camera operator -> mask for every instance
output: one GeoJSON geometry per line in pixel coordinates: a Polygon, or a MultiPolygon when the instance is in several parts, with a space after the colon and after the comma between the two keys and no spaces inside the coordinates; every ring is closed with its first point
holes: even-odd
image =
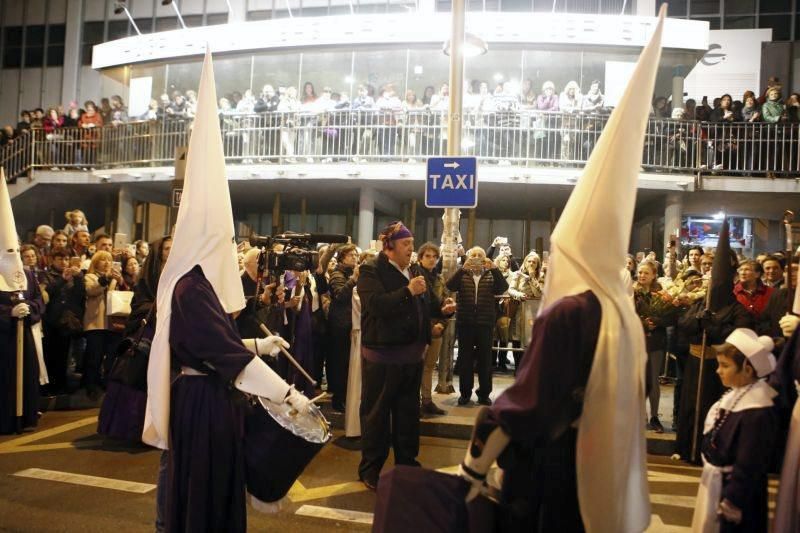
{"type": "MultiPolygon", "coordinates": [[[[252,248],[245,254],[243,262],[244,271],[241,276],[243,290],[246,300],[246,306],[235,320],[242,338],[253,338],[266,336],[259,328],[259,322],[266,324],[269,329],[275,331],[282,326],[284,295],[284,291],[277,291],[275,303],[272,298],[277,283],[266,284],[257,302],[256,297],[258,278],[258,264],[260,252],[260,248],[252,248]]],[[[264,277],[269,273],[263,272],[264,277]]]]}
{"type": "Polygon", "coordinates": [[[379,235],[384,248],[376,258],[361,265],[357,288],[361,303],[362,359],[361,427],[362,431],[362,458],[359,467],[359,477],[368,488],[375,490],[380,472],[388,456],[390,445],[394,450],[395,464],[418,466],[420,401],[419,395],[425,349],[431,340],[430,317],[451,314],[456,308],[452,303],[443,306],[429,289],[424,276],[419,273],[418,267],[409,267],[413,250],[413,236],[410,230],[399,221],[388,225],[379,235]]]}
{"type": "Polygon", "coordinates": [[[337,266],[331,275],[329,284],[331,296],[331,303],[328,319],[331,347],[328,363],[328,377],[329,391],[333,394],[332,405],[335,411],[344,412],[346,400],[346,395],[350,348],[350,338],[352,326],[352,293],[359,277],[358,252],[355,245],[347,244],[337,249],[337,266]]]}
{"type": "Polygon", "coordinates": [[[458,339],[458,363],[460,396],[458,405],[466,405],[471,401],[474,379],[473,365],[477,363],[480,387],[477,391],[478,403],[482,405],[491,405],[490,394],[492,390],[491,359],[492,335],[496,320],[495,296],[503,295],[510,287],[500,271],[480,247],[474,247],[467,252],[468,259],[462,268],[455,272],[447,282],[446,286],[450,291],[458,292],[457,301],[459,310],[456,321],[456,327],[458,339]]]}

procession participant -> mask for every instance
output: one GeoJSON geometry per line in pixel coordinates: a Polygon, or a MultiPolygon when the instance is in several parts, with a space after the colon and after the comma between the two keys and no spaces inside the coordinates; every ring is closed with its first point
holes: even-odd
{"type": "Polygon", "coordinates": [[[244,406],[240,393],[230,387],[232,381],[239,390],[278,402],[286,401],[300,413],[307,412],[308,400],[278,377],[256,354],[273,354],[287,344],[278,336],[242,341],[231,315],[243,309],[245,301],[237,266],[233,219],[218,120],[211,56],[207,50],[202,72],[196,118],[190,141],[184,190],[175,228],[174,244],[158,284],[156,329],[151,349],[148,370],[148,398],[142,441],[162,449],[169,449],[166,489],[166,531],[246,531],[245,474],[243,448],[244,406]],[[181,367],[180,375],[170,384],[172,365],[181,367]]]}
{"type": "Polygon", "coordinates": [[[798,326],[800,319],[800,292],[795,284],[794,299],[791,308],[792,312],[781,317],[779,324],[787,341],[778,361],[776,372],[770,377],[770,384],[780,393],[777,401],[783,427],[789,427],[782,467],[773,527],[775,531],[800,531],[800,453],[800,404],[797,400],[800,389],[800,335],[798,326]]]}
{"type": "Polygon", "coordinates": [[[0,434],[8,434],[22,430],[34,430],[38,422],[39,378],[39,364],[31,326],[40,321],[45,309],[39,286],[32,272],[24,269],[19,251],[20,247],[4,172],[0,166],[0,355],[0,434]],[[18,396],[17,371],[20,361],[22,365],[22,394],[18,396]],[[20,321],[23,335],[21,345],[18,339],[20,321]],[[21,400],[21,418],[18,414],[18,404],[21,400]],[[17,352],[22,346],[22,353],[17,352]]]}
{"type": "Polygon", "coordinates": [[[733,292],[736,260],[730,249],[728,223],[725,219],[720,232],[718,245],[714,258],[707,298],[695,301],[678,319],[678,330],[689,342],[689,355],[685,361],[676,435],[676,452],[681,459],[699,464],[699,448],[702,437],[702,423],[711,406],[724,391],[716,371],[717,367],[716,354],[710,346],[723,343],[726,337],[736,328],[753,328],[754,318],[743,305],[738,302],[733,292]],[[698,388],[699,392],[699,413],[698,409],[698,388]]]}
{"type": "Polygon", "coordinates": [[[701,451],[704,465],[692,523],[692,531],[701,532],[711,531],[753,533],[768,532],[767,477],[770,457],[777,433],[777,421],[773,399],[777,394],[763,379],[775,369],[775,359],[771,352],[773,345],[771,337],[757,335],[752,329],[740,328],[733,331],[726,339],[725,344],[714,346],[718,363],[717,373],[723,385],[730,389],[711,407],[705,420],[701,451]]]}
{"type": "Polygon", "coordinates": [[[502,469],[502,500],[505,512],[497,514],[498,531],[544,531],[643,532],[650,521],[644,428],[644,389],[645,345],[643,331],[629,294],[629,276],[619,268],[630,238],[639,168],[638,155],[643,146],[649,106],[661,51],[661,38],[666,8],[662,7],[654,35],[640,57],[620,104],[612,114],[566,206],[551,239],[552,254],[540,312],[534,324],[530,346],[522,360],[515,383],[497,398],[492,408],[479,412],[460,474],[473,485],[469,497],[477,495],[495,458],[502,469]]]}
{"type": "Polygon", "coordinates": [[[430,317],[451,314],[455,309],[455,304],[449,302],[442,306],[427,284],[418,266],[409,266],[414,249],[412,232],[400,221],[388,225],[379,235],[384,247],[377,257],[360,266],[357,289],[361,302],[362,382],[360,411],[362,436],[362,458],[359,467],[359,478],[371,491],[376,489],[380,472],[388,456],[390,447],[394,449],[395,464],[418,466],[420,409],[420,390],[425,349],[431,341],[430,317]]]}

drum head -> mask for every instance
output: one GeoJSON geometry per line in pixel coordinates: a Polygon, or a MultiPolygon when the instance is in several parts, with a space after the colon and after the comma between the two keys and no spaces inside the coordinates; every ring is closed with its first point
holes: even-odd
{"type": "Polygon", "coordinates": [[[312,443],[324,443],[328,441],[331,435],[329,423],[320,410],[318,406],[313,403],[309,405],[308,413],[298,414],[287,402],[276,403],[259,396],[259,401],[263,407],[278,424],[300,438],[312,443]]]}

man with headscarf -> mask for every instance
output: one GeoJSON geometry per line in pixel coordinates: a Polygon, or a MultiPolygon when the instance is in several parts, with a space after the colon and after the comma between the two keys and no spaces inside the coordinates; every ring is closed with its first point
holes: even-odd
{"type": "Polygon", "coordinates": [[[148,364],[148,395],[143,442],[169,451],[166,490],[166,531],[223,531],[242,532],[246,530],[245,477],[243,445],[244,409],[240,391],[262,397],[276,403],[286,402],[299,413],[307,412],[309,401],[276,375],[258,355],[277,354],[281,345],[288,346],[280,337],[241,340],[232,315],[244,308],[245,300],[237,265],[233,218],[222,147],[211,55],[207,50],[201,77],[196,119],[190,140],[184,191],[177,218],[174,245],[158,283],[156,328],[148,364]],[[172,380],[172,366],[181,368],[178,378],[172,380]]]}
{"type": "Polygon", "coordinates": [[[419,448],[420,390],[425,349],[431,340],[430,317],[452,314],[456,305],[449,301],[443,306],[433,293],[418,265],[409,264],[414,250],[413,234],[400,221],[389,224],[379,235],[384,249],[373,259],[360,266],[357,289],[361,302],[362,362],[361,420],[362,434],[362,458],[359,467],[359,477],[368,488],[375,490],[380,472],[388,456],[390,445],[394,450],[395,464],[420,466],[416,459],[419,448]]]}
{"type": "MultiPolygon", "coordinates": [[[[542,304],[514,384],[496,399],[493,406],[480,409],[460,473],[470,484],[469,500],[486,489],[487,474],[496,459],[503,470],[501,494],[503,510],[486,530],[530,532],[576,531],[630,533],[645,531],[650,520],[647,483],[644,425],[644,391],[645,345],[644,336],[621,265],[629,242],[635,204],[638,175],[650,103],[661,52],[661,37],[666,9],[662,6],[659,23],[648,46],[644,49],[619,106],[614,110],[569,200],[551,238],[551,254],[542,304]]],[[[379,532],[388,522],[380,496],[374,524],[379,532]]],[[[425,517],[429,508],[415,512],[406,505],[404,513],[425,517]]],[[[393,493],[399,494],[406,488],[392,484],[393,493]]]]}
{"type": "Polygon", "coordinates": [[[684,460],[699,463],[699,448],[702,438],[701,424],[713,403],[720,397],[724,389],[717,373],[716,351],[710,346],[722,344],[735,328],[754,328],[755,318],[737,300],[733,291],[737,260],[730,248],[728,221],[724,220],[720,231],[718,245],[714,258],[707,298],[696,300],[678,320],[678,328],[687,338],[689,345],[689,354],[684,364],[676,441],[676,453],[684,460]],[[700,409],[698,414],[696,407],[698,392],[700,386],[700,409]],[[702,382],[700,381],[701,361],[703,366],[702,373],[702,382]]]}
{"type": "Polygon", "coordinates": [[[40,321],[45,309],[39,286],[32,272],[23,269],[10,198],[4,173],[0,167],[0,392],[0,434],[8,434],[22,430],[34,430],[38,421],[39,379],[39,366],[31,326],[40,321]],[[18,322],[22,322],[22,414],[18,417],[17,408],[18,328],[18,322]]]}

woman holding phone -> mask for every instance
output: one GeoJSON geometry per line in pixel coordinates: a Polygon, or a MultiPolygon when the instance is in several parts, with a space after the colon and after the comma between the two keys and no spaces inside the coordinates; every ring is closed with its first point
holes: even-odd
{"type": "Polygon", "coordinates": [[[119,335],[109,329],[110,325],[106,310],[106,296],[108,292],[116,290],[118,285],[122,280],[121,270],[113,266],[113,258],[109,252],[99,251],[93,255],[87,272],[85,276],[86,305],[83,319],[83,323],[86,340],[86,348],[82,386],[86,388],[87,395],[92,401],[99,398],[102,378],[102,368],[110,368],[111,357],[120,339],[119,335]]]}

